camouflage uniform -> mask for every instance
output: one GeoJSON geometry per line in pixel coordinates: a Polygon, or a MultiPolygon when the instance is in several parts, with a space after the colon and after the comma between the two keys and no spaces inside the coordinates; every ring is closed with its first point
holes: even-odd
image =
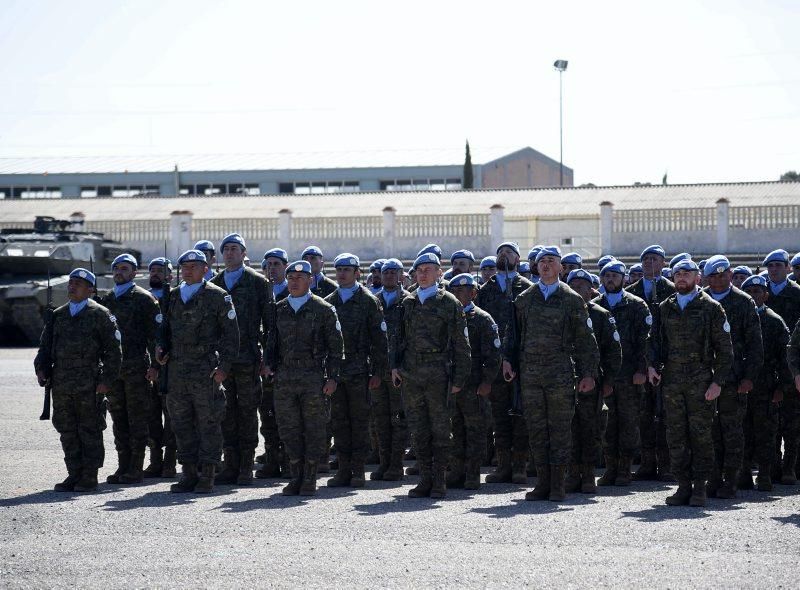
{"type": "Polygon", "coordinates": [[[329,278],[323,273],[312,279],[312,285],[310,289],[311,294],[315,295],[323,299],[336,291],[338,287],[337,283],[329,278]]]}
{"type": "Polygon", "coordinates": [[[722,305],[730,328],[730,336],[733,349],[733,360],[732,371],[727,377],[717,404],[712,434],[714,438],[715,469],[709,482],[708,491],[710,496],[733,497],[735,493],[739,471],[741,470],[744,450],[744,439],[743,422],[747,410],[748,394],[738,394],[738,383],[746,378],[754,382],[761,371],[764,360],[760,322],[753,299],[741,290],[732,286],[729,293],[718,302],[722,305]],[[725,484],[721,489],[723,472],[725,484]]]}
{"type": "Polygon", "coordinates": [[[147,369],[157,363],[150,353],[155,343],[156,330],[162,319],[158,304],[154,297],[143,288],[134,285],[117,298],[113,290],[99,300],[115,317],[122,336],[123,359],[119,378],[114,381],[111,391],[107,394],[108,406],[112,419],[115,446],[119,456],[119,470],[108,480],[112,483],[134,483],[141,480],[145,450],[148,440],[148,429],[150,417],[150,403],[153,386],[146,378],[147,369]]]}
{"type": "Polygon", "coordinates": [[[260,373],[263,359],[262,344],[274,318],[274,304],[272,300],[271,286],[261,274],[244,265],[242,275],[230,290],[225,281],[227,270],[217,273],[210,282],[228,293],[233,301],[239,332],[239,343],[238,354],[232,364],[227,378],[223,384],[225,389],[226,409],[222,426],[225,462],[223,472],[216,478],[219,483],[237,483],[247,485],[251,483],[255,449],[258,445],[258,408],[262,400],[261,378],[260,373]]]}
{"type": "Polygon", "coordinates": [[[451,428],[448,404],[451,386],[463,387],[470,373],[470,348],[467,328],[462,306],[452,294],[440,287],[421,304],[417,293],[406,296],[401,303],[400,327],[393,336],[390,346],[390,368],[398,370],[403,380],[403,395],[414,437],[414,446],[420,470],[420,484],[409,493],[413,496],[426,496],[436,489],[436,495],[443,495],[446,489],[445,473],[451,450],[451,428]]]}
{"type": "MultiPolygon", "coordinates": [[[[652,479],[661,478],[671,480],[669,473],[670,457],[666,437],[663,397],[660,385],[656,386],[646,383],[641,398],[640,428],[641,444],[641,465],[635,476],[636,479],[652,479]]],[[[647,279],[643,278],[626,287],[626,291],[644,300],[649,307],[652,319],[651,336],[659,332],[659,304],[675,292],[674,284],[661,276],[656,281],[648,299],[645,293],[644,283],[647,279]]],[[[658,338],[651,338],[648,357],[652,359],[659,354],[656,349],[658,342],[658,338]]]]}
{"type": "Polygon", "coordinates": [[[675,498],[676,503],[687,503],[693,483],[695,496],[705,502],[705,483],[714,466],[713,427],[715,402],[705,400],[705,393],[712,381],[723,387],[730,374],[733,360],[729,326],[722,306],[701,290],[681,311],[675,293],[661,303],[656,367],[662,366],[663,393],[667,433],[671,462],[671,470],[680,485],[675,498]]]}
{"type": "Polygon", "coordinates": [[[599,352],[586,305],[581,297],[561,281],[546,300],[539,285],[533,285],[514,300],[514,320],[516,324],[516,342],[512,342],[508,332],[504,342],[504,358],[509,359],[518,354],[525,416],[539,480],[535,489],[526,499],[563,499],[565,466],[570,461],[571,425],[576,403],[576,378],[598,377],[599,352]]]}
{"type": "Polygon", "coordinates": [[[364,287],[359,285],[355,292],[345,303],[342,299],[338,290],[324,299],[335,308],[341,325],[344,344],[344,359],[341,363],[337,388],[331,398],[331,424],[339,463],[336,477],[330,485],[350,485],[357,487],[364,486],[364,462],[369,449],[368,433],[370,410],[370,393],[367,386],[370,375],[383,375],[388,365],[387,329],[379,300],[364,287]]]}
{"type": "MultiPolygon", "coordinates": [[[[505,381],[499,373],[493,384],[490,397],[492,418],[494,425],[494,441],[498,464],[496,471],[488,475],[486,479],[487,483],[511,482],[512,478],[523,484],[527,479],[525,469],[529,451],[528,430],[523,416],[510,416],[508,412],[511,407],[514,393],[514,385],[505,381]]],[[[475,300],[475,304],[490,315],[498,325],[501,340],[505,338],[506,329],[512,318],[512,301],[521,293],[533,284],[519,274],[511,280],[510,295],[507,284],[505,292],[501,287],[496,274],[482,285],[475,300]]]]}
{"type": "Polygon", "coordinates": [[[43,331],[34,364],[37,373],[42,372],[50,378],[52,383],[53,425],[59,433],[66,467],[73,483],[93,478],[95,487],[97,471],[104,463],[103,431],[106,427],[106,404],[104,396],[96,394],[96,386],[101,383],[110,387],[118,376],[121,363],[120,333],[109,311],[101,305],[90,299],[82,310],[72,318],[68,303],[56,309],[43,331]]]}
{"type": "Polygon", "coordinates": [[[325,447],[327,413],[326,400],[322,390],[326,378],[338,380],[343,353],[343,339],[335,308],[314,294],[295,312],[286,298],[276,304],[274,329],[269,332],[266,353],[266,363],[274,372],[274,393],[275,413],[281,439],[289,458],[292,480],[297,494],[304,479],[315,481],[318,461],[325,447]]]}

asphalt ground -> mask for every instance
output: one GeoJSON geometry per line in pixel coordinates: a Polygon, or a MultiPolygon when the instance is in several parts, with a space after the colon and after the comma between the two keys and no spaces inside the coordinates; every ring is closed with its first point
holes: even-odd
{"type": "MultiPolygon", "coordinates": [[[[663,502],[673,486],[659,483],[635,484],[627,488],[604,488],[597,496],[572,495],[562,504],[523,501],[526,488],[514,485],[484,485],[478,493],[452,489],[445,500],[409,499],[406,494],[417,478],[408,476],[404,482],[368,482],[365,490],[329,489],[323,485],[315,498],[282,497],[280,480],[259,480],[251,487],[218,486],[214,495],[170,494],[167,480],[149,480],[137,486],[114,486],[102,483],[97,494],[59,494],[49,490],[66,476],[58,436],[50,422],[38,421],[43,397],[32,372],[33,349],[0,349],[0,576],[0,587],[178,587],[508,587],[800,588],[800,487],[776,486],[774,493],[742,492],[737,500],[709,500],[707,508],[667,507],[663,502]]],[[[101,473],[101,481],[116,468],[110,427],[106,432],[107,462],[101,473]]]]}

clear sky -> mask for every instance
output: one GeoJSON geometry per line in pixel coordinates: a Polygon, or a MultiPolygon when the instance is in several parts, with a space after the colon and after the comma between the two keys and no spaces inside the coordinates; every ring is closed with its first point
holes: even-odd
{"type": "Polygon", "coordinates": [[[461,147],[466,137],[474,147],[531,147],[559,159],[558,74],[551,66],[556,58],[570,61],[564,76],[564,163],[576,169],[575,183],[629,184],[635,181],[659,183],[665,171],[671,183],[777,179],[785,170],[800,168],[800,55],[798,0],[550,1],[330,1],[82,0],[74,1],[0,0],[0,157],[297,152],[461,147]]]}

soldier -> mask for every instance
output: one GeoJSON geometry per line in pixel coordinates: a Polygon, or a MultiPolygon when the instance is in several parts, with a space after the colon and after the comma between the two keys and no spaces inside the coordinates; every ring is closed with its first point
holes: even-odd
{"type": "MultiPolygon", "coordinates": [[[[791,331],[800,319],[800,285],[787,279],[789,268],[789,256],[785,250],[775,250],[766,256],[763,262],[768,274],[770,291],[769,307],[783,319],[791,331]]],[[[781,405],[778,443],[783,438],[784,453],[782,465],[779,451],[773,466],[773,480],[786,485],[793,485],[797,483],[796,466],[800,441],[800,400],[791,387],[784,391],[784,396],[781,405]]]]}
{"type": "Polygon", "coordinates": [[[671,470],[678,482],[678,490],[665,500],[668,505],[704,506],[706,501],[706,482],[714,466],[714,452],[712,432],[714,417],[714,403],[731,373],[733,358],[729,324],[722,306],[697,287],[699,268],[693,260],[682,260],[674,266],[675,287],[677,291],[660,304],[660,320],[654,367],[650,368],[650,379],[655,386],[663,379],[663,392],[667,433],[671,462],[671,470]]]}
{"type": "Polygon", "coordinates": [[[631,285],[635,283],[643,278],[643,269],[641,263],[634,263],[629,269],[627,279],[627,284],[631,285]]]}
{"type": "Polygon", "coordinates": [[[728,259],[720,254],[708,258],[703,273],[710,283],[706,292],[723,307],[730,329],[730,337],[733,349],[733,360],[732,371],[725,382],[717,403],[713,429],[715,460],[715,467],[707,485],[708,497],[732,498],[736,496],[739,473],[742,468],[744,445],[743,423],[747,409],[747,396],[753,388],[755,380],[761,371],[764,361],[761,328],[755,305],[751,297],[731,284],[732,273],[728,259]]]}
{"type": "Polygon", "coordinates": [[[527,259],[530,267],[531,277],[531,282],[535,283],[539,281],[538,271],[535,260],[536,256],[541,250],[545,246],[541,245],[536,245],[528,252],[527,259]]]}
{"type": "Polygon", "coordinates": [[[331,397],[331,421],[338,462],[337,474],[326,483],[330,487],[363,487],[365,483],[364,465],[369,446],[370,391],[379,388],[381,376],[388,365],[387,328],[379,301],[358,282],[360,278],[360,261],[353,253],[342,253],[333,260],[338,287],[336,292],[325,298],[325,302],[335,307],[341,326],[345,355],[340,367],[336,390],[331,397]]]}
{"type": "Polygon", "coordinates": [[[444,278],[449,281],[452,277],[463,273],[472,274],[476,260],[474,255],[470,250],[464,249],[458,249],[450,256],[451,267],[444,276],[444,278]]]}
{"type": "Polygon", "coordinates": [[[496,264],[497,260],[497,256],[488,256],[483,258],[479,266],[480,274],[480,280],[482,285],[489,281],[490,278],[496,274],[497,270],[496,264]]]}
{"type": "Polygon", "coordinates": [[[177,445],[177,458],[182,467],[182,478],[169,489],[176,493],[190,492],[209,493],[213,490],[216,467],[219,463],[223,437],[221,426],[225,411],[224,383],[239,352],[239,332],[231,296],[217,286],[204,280],[208,267],[204,253],[194,249],[183,252],[178,261],[184,281],[169,293],[164,320],[161,325],[156,352],[157,360],[168,371],[168,387],[167,406],[177,445]]]}
{"type": "Polygon", "coordinates": [[[519,264],[519,274],[524,278],[530,281],[532,280],[531,266],[528,261],[521,261],[519,264]]]}
{"type": "Polygon", "coordinates": [[[200,240],[194,245],[194,249],[203,252],[206,259],[207,267],[208,267],[203,278],[205,280],[209,282],[215,273],[215,267],[217,260],[215,254],[215,246],[210,240],[200,240]]]}
{"type": "MultiPolygon", "coordinates": [[[[487,483],[527,483],[528,433],[523,415],[509,415],[514,393],[514,387],[503,379],[502,375],[498,375],[492,387],[490,396],[494,426],[497,468],[485,478],[487,483]]],[[[499,326],[501,342],[504,337],[513,312],[512,301],[521,293],[533,284],[517,273],[519,258],[519,246],[512,242],[506,242],[499,245],[496,252],[498,272],[480,288],[475,302],[477,306],[488,313],[499,326]]]]}
{"type": "Polygon", "coordinates": [[[145,451],[148,440],[148,426],[153,385],[158,375],[157,363],[150,353],[155,348],[156,330],[162,319],[156,298],[133,282],[138,268],[137,259],[129,254],[121,254],[113,260],[111,267],[115,284],[113,290],[99,300],[114,316],[123,336],[122,345],[123,353],[120,373],[106,396],[113,425],[114,440],[119,462],[117,471],[107,477],[107,483],[124,484],[140,483],[143,478],[143,466],[145,451]]]}
{"type": "Polygon", "coordinates": [[[610,312],[620,338],[622,357],[621,368],[613,381],[604,380],[602,390],[605,404],[608,408],[608,420],[603,441],[606,470],[596,484],[602,486],[630,486],[632,458],[639,452],[640,440],[639,426],[641,401],[647,376],[648,362],[647,355],[652,317],[648,307],[643,300],[624,290],[625,264],[612,258],[599,273],[605,292],[592,301],[610,312]]]}
{"type": "Polygon", "coordinates": [[[320,248],[316,246],[308,246],[303,251],[301,255],[301,259],[309,262],[312,268],[312,273],[311,294],[315,295],[323,299],[335,291],[337,287],[336,283],[327,277],[324,273],[324,259],[323,254],[320,248]]]}
{"type": "Polygon", "coordinates": [[[582,258],[577,252],[571,252],[564,255],[561,260],[562,268],[560,280],[566,282],[570,271],[582,268],[582,258]]]}
{"type": "Polygon", "coordinates": [[[226,400],[226,411],[222,426],[224,450],[224,468],[216,478],[217,483],[247,485],[252,483],[255,449],[258,445],[258,409],[262,400],[261,373],[264,367],[262,347],[273,320],[274,304],[270,285],[262,275],[242,263],[247,249],[245,240],[237,232],[223,238],[220,246],[225,267],[223,271],[216,274],[210,282],[230,295],[235,310],[239,333],[239,350],[223,384],[226,400]]]}
{"type": "Polygon", "coordinates": [[[477,293],[477,282],[470,273],[462,273],[454,277],[450,284],[453,294],[463,306],[468,330],[471,355],[471,372],[463,391],[456,395],[451,410],[453,440],[449,474],[446,481],[447,487],[461,487],[472,490],[480,489],[480,470],[486,446],[484,422],[485,408],[494,382],[499,372],[501,359],[499,329],[492,317],[473,303],[477,293]]]}
{"type": "Polygon", "coordinates": [[[800,251],[790,260],[790,265],[792,269],[792,274],[789,275],[789,279],[796,283],[800,282],[800,251]]]}
{"type": "MultiPolygon", "coordinates": [[[[378,469],[371,473],[370,479],[375,480],[397,481],[403,478],[403,459],[407,436],[406,416],[400,391],[392,383],[388,364],[381,375],[381,383],[378,389],[372,391],[372,412],[378,439],[380,463],[378,469]]],[[[385,322],[387,326],[387,335],[389,342],[399,329],[402,310],[400,303],[410,293],[401,287],[399,283],[403,273],[403,264],[397,259],[391,258],[385,261],[381,269],[382,290],[377,294],[383,309],[385,322]]]]}
{"type": "Polygon", "coordinates": [[[103,431],[105,427],[106,397],[118,375],[121,362],[121,336],[114,319],[106,308],[89,298],[97,284],[94,274],[82,267],[70,272],[67,290],[69,302],[55,310],[44,327],[34,365],[39,385],[52,387],[53,425],[59,433],[68,475],[64,481],[55,485],[55,492],[90,492],[97,488],[97,474],[104,461],[103,431]]]}
{"type": "Polygon", "coordinates": [[[340,324],[334,307],[310,292],[312,277],[312,266],[308,261],[302,260],[288,264],[287,277],[289,296],[276,304],[274,329],[270,331],[266,351],[267,375],[274,375],[275,412],[280,435],[290,462],[291,481],[282,490],[283,495],[315,495],[317,467],[326,444],[325,424],[327,420],[325,398],[336,392],[343,352],[343,342],[340,324]]]}
{"type": "Polygon", "coordinates": [[[457,394],[462,390],[470,370],[470,350],[465,317],[461,305],[455,297],[437,284],[441,271],[439,258],[429,252],[418,257],[413,264],[419,289],[401,301],[402,311],[400,328],[394,335],[389,349],[393,383],[397,387],[403,384],[403,393],[413,430],[416,455],[420,468],[420,482],[409,493],[410,497],[429,497],[440,498],[446,495],[446,470],[450,455],[450,418],[448,408],[450,394],[457,394]]]}
{"type": "Polygon", "coordinates": [[[752,271],[749,267],[745,266],[738,266],[732,269],[732,276],[731,281],[734,286],[740,289],[742,288],[742,285],[747,278],[753,275],[752,271]]]}
{"type": "Polygon", "coordinates": [[[766,305],[769,295],[768,281],[765,277],[755,275],[747,278],[741,288],[754,299],[760,323],[764,352],[764,363],[754,380],[754,385],[748,396],[747,411],[744,423],[745,448],[743,465],[738,484],[740,489],[754,489],[751,468],[753,458],[758,464],[757,488],[761,491],[772,491],[771,468],[775,453],[775,443],[778,426],[779,403],[783,398],[783,392],[792,385],[792,379],[787,362],[786,348],[790,337],[789,331],[782,319],[766,305]]]}
{"type": "Polygon", "coordinates": [[[609,311],[592,301],[595,294],[592,288],[592,275],[583,269],[576,269],[571,271],[566,280],[567,285],[582,297],[586,304],[600,355],[599,375],[594,389],[587,392],[579,392],[575,412],[571,422],[572,441],[570,473],[565,484],[565,492],[596,493],[594,470],[600,451],[600,424],[604,390],[613,386],[622,363],[622,353],[619,334],[616,329],[615,320],[609,311]]]}
{"type": "MultiPolygon", "coordinates": [[[[641,403],[640,433],[641,437],[641,464],[634,476],[635,480],[652,480],[673,481],[673,476],[669,473],[670,459],[669,450],[667,444],[664,417],[663,397],[660,387],[647,384],[641,403]]],[[[629,292],[645,301],[650,309],[653,321],[652,334],[658,333],[659,325],[659,304],[676,291],[674,284],[660,275],[665,263],[665,251],[660,245],[651,245],[644,250],[640,257],[643,273],[643,277],[626,288],[629,292]]],[[[651,338],[650,359],[659,354],[653,349],[658,343],[658,338],[651,338]]]]}
{"type": "MultiPolygon", "coordinates": [[[[255,472],[255,478],[274,478],[280,476],[286,478],[290,477],[288,457],[285,452],[280,441],[274,408],[274,384],[271,378],[262,379],[262,400],[258,410],[262,421],[260,430],[265,442],[265,454],[259,458],[262,467],[255,472]]],[[[265,276],[271,282],[273,299],[275,303],[283,300],[289,295],[286,277],[286,270],[288,263],[288,254],[283,248],[272,248],[265,253],[262,262],[262,269],[265,276]]]]}
{"type": "Polygon", "coordinates": [[[509,384],[515,378],[521,379],[523,406],[537,472],[537,483],[534,489],[526,494],[525,499],[560,501],[565,498],[565,469],[570,459],[571,425],[575,407],[576,380],[578,393],[583,394],[593,390],[598,372],[599,353],[586,305],[580,296],[559,280],[561,252],[557,246],[546,246],[536,255],[540,281],[526,290],[514,300],[515,342],[506,331],[503,354],[503,376],[509,384]],[[513,370],[512,358],[519,358],[519,375],[513,370]]]}
{"type": "Polygon", "coordinates": [[[382,289],[381,276],[381,268],[386,259],[376,259],[369,267],[370,274],[367,280],[367,285],[371,293],[375,296],[382,289]]]}

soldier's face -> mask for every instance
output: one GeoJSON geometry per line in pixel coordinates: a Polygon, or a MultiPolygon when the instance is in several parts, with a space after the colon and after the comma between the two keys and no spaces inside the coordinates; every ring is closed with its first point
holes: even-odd
{"type": "Polygon", "coordinates": [[[665,264],[665,259],[659,255],[654,253],[648,253],[642,258],[641,262],[644,276],[649,279],[653,279],[661,275],[661,272],[665,264]]]}
{"type": "Polygon", "coordinates": [[[786,278],[788,269],[788,265],[780,261],[773,261],[767,264],[767,270],[770,281],[774,283],[782,283],[786,278]]]}
{"type": "Polygon", "coordinates": [[[468,305],[474,298],[478,290],[475,287],[467,285],[461,285],[453,288],[453,292],[454,296],[458,299],[462,306],[468,305]]]}
{"type": "Polygon", "coordinates": [[[277,283],[282,283],[286,275],[285,271],[287,264],[283,262],[280,258],[272,257],[268,257],[266,260],[266,264],[265,273],[272,282],[277,283]]]}
{"type": "Polygon", "coordinates": [[[70,278],[68,284],[68,297],[71,302],[78,303],[85,300],[91,295],[93,288],[91,284],[84,280],[79,278],[70,278]]]}
{"type": "Polygon", "coordinates": [[[438,265],[430,263],[426,263],[424,264],[420,264],[416,269],[416,281],[420,288],[427,288],[435,284],[441,273],[441,269],[438,265]]]}
{"type": "Polygon", "coordinates": [[[400,271],[397,269],[390,269],[381,272],[381,283],[383,287],[389,290],[393,290],[397,288],[399,284],[400,276],[400,271]]]}
{"type": "Polygon", "coordinates": [[[286,274],[287,282],[287,289],[292,296],[297,297],[303,296],[310,291],[311,280],[311,276],[303,272],[290,272],[286,274]]]}
{"type": "Polygon", "coordinates": [[[311,265],[313,274],[317,274],[321,272],[324,264],[324,260],[322,256],[317,256],[309,254],[303,256],[303,260],[308,261],[311,265]]]}
{"type": "Polygon", "coordinates": [[[731,285],[732,272],[728,270],[721,273],[714,273],[708,277],[708,283],[712,291],[716,293],[721,293],[727,290],[731,285]]]}
{"type": "Polygon", "coordinates": [[[564,281],[570,272],[577,269],[582,267],[580,265],[572,263],[565,263],[567,264],[562,263],[562,270],[560,274],[562,279],[564,281]]]}
{"type": "Polygon", "coordinates": [[[112,270],[114,283],[118,285],[124,284],[133,280],[136,274],[136,268],[128,263],[117,263],[112,270]]]}
{"type": "Polygon", "coordinates": [[[674,274],[675,284],[676,290],[681,294],[687,294],[694,290],[699,278],[699,273],[696,271],[681,269],[674,274]]]}
{"type": "Polygon", "coordinates": [[[245,249],[244,251],[239,243],[226,243],[222,251],[223,257],[223,261],[226,267],[230,269],[238,269],[242,264],[245,257],[245,249]]]}
{"type": "Polygon", "coordinates": [[[171,282],[171,273],[168,275],[165,274],[165,267],[161,265],[153,265],[149,270],[149,284],[151,288],[158,289],[162,287],[166,283],[171,282]]]}
{"type": "Polygon", "coordinates": [[[632,284],[638,281],[643,277],[643,273],[639,272],[630,272],[628,276],[629,276],[629,280],[630,284],[632,284]]]}
{"type": "Polygon", "coordinates": [[[484,283],[490,280],[491,277],[497,273],[497,267],[483,267],[480,272],[484,283]]]}
{"type": "Polygon", "coordinates": [[[497,251],[497,269],[512,271],[517,267],[519,260],[519,255],[511,248],[507,246],[504,246],[497,251]]]}
{"type": "Polygon", "coordinates": [[[760,307],[765,304],[768,299],[769,295],[769,290],[759,286],[751,285],[746,288],[745,292],[753,298],[757,307],[760,307]]]}
{"type": "Polygon", "coordinates": [[[593,292],[592,288],[591,283],[583,279],[573,279],[568,285],[582,297],[586,302],[590,301],[593,297],[593,292]]]}
{"type": "Polygon", "coordinates": [[[370,271],[370,277],[372,286],[377,287],[382,286],[382,278],[380,269],[376,268],[370,271]]]}
{"type": "Polygon", "coordinates": [[[469,259],[463,258],[458,258],[452,262],[453,276],[464,273],[472,273],[472,263],[469,259]]]}
{"type": "Polygon", "coordinates": [[[184,281],[189,285],[199,283],[202,281],[208,266],[208,265],[198,261],[188,261],[190,262],[185,262],[180,265],[181,274],[184,281]]]}
{"type": "Polygon", "coordinates": [[[795,279],[795,280],[800,281],[800,265],[795,265],[797,266],[792,267],[792,273],[795,279]]]}
{"type": "Polygon", "coordinates": [[[562,268],[561,259],[556,256],[549,255],[541,257],[537,265],[538,270],[541,280],[546,284],[551,284],[558,279],[562,268]]]}
{"type": "Polygon", "coordinates": [[[345,288],[349,288],[353,286],[360,276],[360,270],[350,266],[336,266],[335,271],[337,284],[341,287],[345,288]]]}
{"type": "Polygon", "coordinates": [[[622,290],[624,278],[623,274],[615,272],[607,271],[600,278],[607,293],[616,293],[622,290]]]}
{"type": "Polygon", "coordinates": [[[747,275],[741,273],[737,273],[732,275],[731,281],[734,286],[738,288],[741,288],[741,286],[745,279],[748,278],[747,275]]]}
{"type": "Polygon", "coordinates": [[[210,267],[216,262],[215,251],[213,250],[204,250],[203,252],[206,258],[207,265],[210,267]]]}

